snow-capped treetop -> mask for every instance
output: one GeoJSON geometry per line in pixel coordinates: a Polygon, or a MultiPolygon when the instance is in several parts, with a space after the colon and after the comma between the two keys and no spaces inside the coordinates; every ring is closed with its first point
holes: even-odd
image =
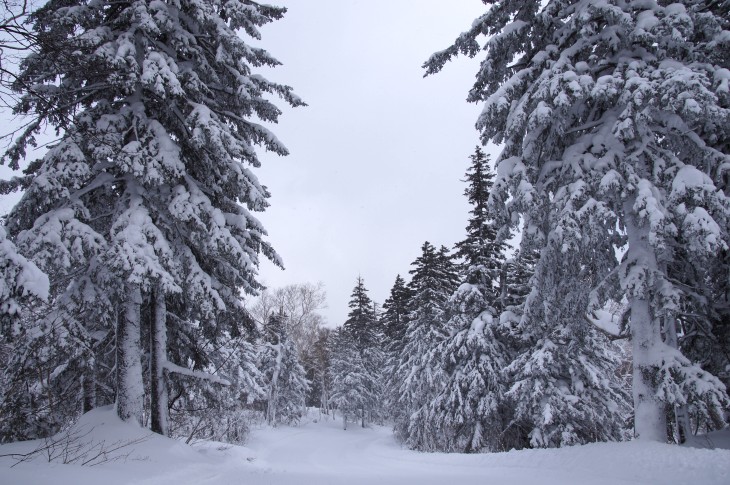
{"type": "Polygon", "coordinates": [[[466,230],[466,238],[455,245],[456,250],[453,256],[463,259],[463,282],[478,286],[480,291],[484,292],[484,298],[491,307],[499,308],[499,298],[500,275],[503,266],[505,244],[499,237],[497,227],[490,213],[489,200],[493,185],[492,180],[494,176],[488,164],[488,158],[483,152],[480,147],[476,147],[474,154],[470,157],[472,162],[466,174],[466,181],[468,185],[464,192],[472,208],[466,230]]]}
{"type": "Polygon", "coordinates": [[[357,349],[361,352],[366,349],[374,347],[379,342],[379,333],[378,322],[375,315],[374,305],[367,293],[368,291],[364,284],[363,278],[358,276],[356,285],[353,290],[349,304],[350,311],[348,317],[343,326],[343,329],[353,341],[357,349]]]}
{"type": "Polygon", "coordinates": [[[447,248],[443,246],[438,250],[426,240],[421,248],[422,252],[411,265],[415,267],[408,272],[413,276],[408,285],[413,295],[411,299],[409,320],[413,320],[417,314],[428,318],[441,319],[447,310],[449,298],[458,285],[458,274],[452,257],[447,248]]]}
{"type": "Polygon", "coordinates": [[[381,316],[381,323],[383,327],[385,336],[389,344],[400,346],[405,335],[408,322],[409,301],[411,297],[411,292],[404,279],[398,274],[389,296],[382,305],[384,310],[381,316]]]}

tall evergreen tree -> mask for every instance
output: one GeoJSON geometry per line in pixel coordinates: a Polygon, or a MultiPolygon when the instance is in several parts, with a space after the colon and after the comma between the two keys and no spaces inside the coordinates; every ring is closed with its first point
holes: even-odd
{"type": "Polygon", "coordinates": [[[356,285],[354,289],[349,303],[350,311],[347,319],[343,326],[343,332],[356,348],[359,354],[359,360],[364,368],[357,371],[367,375],[368,395],[368,400],[363,402],[363,406],[360,412],[363,427],[369,418],[378,417],[382,414],[381,405],[383,392],[382,385],[382,377],[386,356],[382,347],[383,337],[375,311],[375,305],[369,297],[362,277],[358,276],[356,285]]]}
{"type": "Polygon", "coordinates": [[[447,324],[449,335],[440,345],[439,352],[443,357],[448,378],[445,387],[431,405],[432,418],[441,430],[439,448],[448,451],[468,452],[500,449],[502,433],[507,423],[504,396],[507,390],[503,370],[510,361],[511,355],[505,333],[499,326],[500,295],[499,290],[504,244],[497,238],[497,230],[487,211],[493,176],[490,171],[484,154],[478,146],[471,158],[472,163],[467,172],[465,194],[473,207],[466,230],[467,238],[456,245],[456,256],[462,257],[464,270],[460,285],[451,299],[451,317],[447,324]]]}
{"type": "Polygon", "coordinates": [[[471,157],[471,164],[467,171],[465,181],[468,185],[464,193],[472,207],[466,230],[466,238],[456,244],[456,249],[454,256],[463,260],[465,282],[474,285],[479,285],[480,291],[484,293],[484,298],[499,312],[499,298],[500,276],[504,258],[504,234],[501,238],[497,236],[499,228],[492,219],[489,213],[489,199],[493,183],[494,176],[488,165],[489,159],[478,145],[471,157]]]}
{"type": "Polygon", "coordinates": [[[365,424],[366,411],[374,406],[377,398],[373,391],[377,387],[373,375],[369,370],[352,334],[341,327],[333,335],[332,369],[332,390],[330,398],[330,404],[341,413],[343,420],[343,428],[347,429],[347,421],[361,420],[363,428],[365,424]]]}
{"type": "Polygon", "coordinates": [[[399,414],[397,399],[397,394],[394,390],[398,385],[398,376],[397,372],[405,343],[405,339],[408,326],[408,316],[410,307],[411,291],[401,276],[398,274],[389,296],[383,304],[384,311],[380,319],[384,335],[385,362],[383,367],[384,397],[384,414],[391,417],[399,414]]]}
{"type": "MultiPolygon", "coordinates": [[[[276,122],[281,111],[265,98],[267,93],[277,95],[293,106],[304,104],[285,86],[273,83],[252,72],[255,67],[279,64],[265,50],[248,45],[238,31],[259,40],[259,27],[281,17],[286,10],[249,1],[183,0],[172,4],[143,0],[121,3],[50,0],[31,17],[41,48],[24,61],[16,86],[34,85],[16,109],[21,113],[33,113],[37,118],[7,154],[14,165],[45,121],[65,130],[61,139],[40,162],[28,167],[30,181],[23,198],[8,217],[7,225],[21,250],[41,261],[50,261],[51,285],[59,289],[53,306],[67,310],[72,300],[87,301],[94,293],[111,295],[108,320],[116,327],[116,409],[122,419],[141,422],[143,399],[140,332],[141,312],[153,295],[160,306],[173,295],[183,295],[188,315],[200,323],[205,336],[212,337],[244,317],[239,292],[254,293],[262,288],[256,279],[259,253],[279,264],[279,258],[264,237],[265,231],[252,212],[266,209],[268,193],[248,167],[259,167],[256,144],[283,156],[287,151],[270,131],[251,119],[276,122]],[[98,289],[83,293],[80,280],[98,289]]],[[[167,361],[163,337],[154,343],[155,360],[171,373],[184,369],[167,361]]],[[[155,313],[164,320],[154,323],[161,332],[175,323],[161,306],[155,313]]],[[[158,367],[153,378],[161,379],[164,374],[158,367]]],[[[154,407],[165,410],[164,402],[154,407]]]]}
{"type": "MultiPolygon", "coordinates": [[[[446,50],[435,54],[426,63],[427,74],[439,71],[450,58],[461,53],[472,57],[483,51],[486,55],[468,100],[486,103],[477,124],[484,140],[505,145],[497,162],[494,201],[503,207],[498,220],[506,229],[524,219],[528,236],[538,239],[538,247],[574,248],[576,266],[588,265],[596,240],[628,245],[621,265],[605,277],[619,277],[621,290],[629,301],[633,364],[633,391],[635,433],[640,439],[666,441],[666,407],[691,403],[705,414],[721,413],[729,405],[723,384],[665,341],[675,316],[688,294],[667,272],[680,247],[692,261],[709,267],[716,263],[721,250],[727,246],[730,214],[725,167],[730,156],[727,129],[730,110],[724,72],[729,68],[726,2],[700,1],[683,3],[553,0],[545,2],[490,0],[491,8],[446,50]],[[481,35],[489,36],[483,48],[476,39],[481,35]],[[584,230],[591,225],[592,237],[581,237],[584,230]]],[[[592,281],[602,287],[603,278],[592,281]]]]}
{"type": "Polygon", "coordinates": [[[447,377],[439,347],[447,336],[446,323],[449,317],[448,300],[458,284],[458,277],[455,265],[446,248],[442,247],[438,250],[427,241],[421,246],[422,253],[411,265],[415,267],[410,272],[413,276],[409,285],[412,295],[404,347],[388,387],[391,395],[395,435],[411,448],[422,450],[438,450],[439,431],[436,423],[430,419],[430,403],[444,388],[447,377]]]}

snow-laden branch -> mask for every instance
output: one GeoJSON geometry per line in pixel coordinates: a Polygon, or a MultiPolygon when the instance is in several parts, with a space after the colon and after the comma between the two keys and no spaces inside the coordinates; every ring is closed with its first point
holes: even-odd
{"type": "Polygon", "coordinates": [[[164,362],[164,368],[170,372],[206,380],[229,387],[231,385],[230,381],[222,378],[215,375],[200,371],[197,371],[182,367],[170,362],[164,362]]]}
{"type": "Polygon", "coordinates": [[[610,341],[620,340],[629,338],[628,334],[617,333],[613,332],[601,324],[599,319],[594,319],[589,315],[585,315],[585,320],[594,327],[606,336],[610,341]]]}

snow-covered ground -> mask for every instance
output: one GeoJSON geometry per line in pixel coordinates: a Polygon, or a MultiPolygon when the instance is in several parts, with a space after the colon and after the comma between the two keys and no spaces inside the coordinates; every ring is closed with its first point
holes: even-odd
{"type": "MultiPolygon", "coordinates": [[[[389,429],[382,427],[363,429],[353,425],[346,431],[341,430],[341,421],[310,419],[298,427],[263,428],[254,431],[247,447],[209,443],[190,447],[118,421],[109,408],[86,414],[76,426],[82,436],[78,442],[103,442],[107,449],[141,437],[143,441],[119,450],[126,458],[90,466],[49,463],[45,455],[22,463],[10,457],[0,458],[0,483],[23,485],[41,484],[106,485],[126,484],[159,485],[204,484],[208,485],[237,484],[255,485],[308,484],[386,485],[433,484],[576,484],[587,485],[610,484],[727,484],[730,476],[730,451],[691,448],[634,442],[617,444],[598,444],[553,450],[527,450],[484,455],[429,454],[402,450],[393,439],[389,429]]],[[[0,446],[0,455],[26,453],[43,442],[27,442],[0,446]]]]}

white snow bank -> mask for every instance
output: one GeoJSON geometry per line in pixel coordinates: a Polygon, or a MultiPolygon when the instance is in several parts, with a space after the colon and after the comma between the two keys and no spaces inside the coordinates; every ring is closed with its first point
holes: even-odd
{"type": "Polygon", "coordinates": [[[177,441],[162,437],[138,426],[120,420],[111,406],[96,409],[82,416],[79,421],[67,430],[47,440],[37,440],[0,445],[0,484],[48,484],[109,485],[137,483],[145,477],[156,474],[169,467],[176,468],[182,463],[199,462],[204,463],[205,458],[193,449],[177,441]],[[21,461],[22,455],[28,455],[26,461],[21,461]]]}
{"type": "MultiPolygon", "coordinates": [[[[602,484],[726,484],[730,471],[730,451],[692,448],[640,442],[595,444],[554,450],[527,450],[485,455],[431,454],[404,450],[395,442],[389,429],[377,426],[366,429],[351,425],[347,431],[340,430],[342,421],[329,419],[310,420],[298,427],[264,428],[255,430],[247,448],[208,442],[192,447],[150,433],[138,427],[120,422],[109,408],[88,413],[76,427],[94,428],[87,436],[95,442],[144,439],[129,450],[127,459],[102,463],[93,467],[74,465],[49,464],[43,457],[9,468],[16,462],[8,457],[0,458],[0,484],[49,484],[100,485],[133,484],[152,485],[209,484],[285,485],[328,484],[426,485],[433,484],[567,484],[595,485],[602,484]]],[[[0,446],[0,454],[26,452],[40,443],[36,441],[0,446]]]]}

